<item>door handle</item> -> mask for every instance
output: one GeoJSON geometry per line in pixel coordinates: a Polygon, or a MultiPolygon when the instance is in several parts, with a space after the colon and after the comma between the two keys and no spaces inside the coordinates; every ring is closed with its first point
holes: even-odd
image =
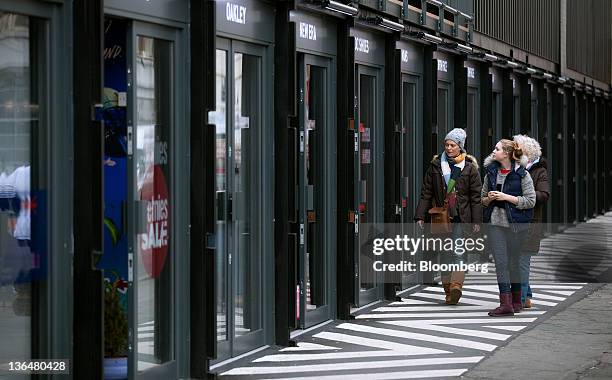
{"type": "Polygon", "coordinates": [[[227,202],[226,201],[227,207],[227,220],[230,221],[233,219],[233,194],[230,192],[229,191],[227,202]]]}
{"type": "Polygon", "coordinates": [[[121,204],[121,224],[122,222],[121,229],[123,231],[128,231],[127,225],[128,221],[127,201],[122,199],[121,204]]]}
{"type": "Polygon", "coordinates": [[[135,203],[135,217],[136,221],[135,226],[135,234],[140,234],[147,233],[147,207],[149,202],[146,200],[136,200],[135,203]]]}
{"type": "Polygon", "coordinates": [[[216,192],[216,199],[217,217],[217,221],[225,221],[227,209],[227,193],[225,190],[221,190],[216,192]]]}
{"type": "Polygon", "coordinates": [[[407,177],[401,177],[400,183],[401,189],[401,198],[408,198],[409,194],[409,178],[407,177]]]}
{"type": "Polygon", "coordinates": [[[314,210],[314,186],[312,185],[307,185],[306,188],[306,209],[309,210],[314,210]]]}
{"type": "Polygon", "coordinates": [[[359,183],[359,202],[362,203],[367,203],[367,184],[366,180],[360,180],[359,183]]]}

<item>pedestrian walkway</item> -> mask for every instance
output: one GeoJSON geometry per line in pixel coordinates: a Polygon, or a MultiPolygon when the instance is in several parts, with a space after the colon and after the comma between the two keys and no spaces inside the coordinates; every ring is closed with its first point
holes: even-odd
{"type": "MultiPolygon", "coordinates": [[[[460,305],[450,306],[444,303],[444,293],[442,287],[424,286],[395,302],[378,304],[359,311],[351,321],[336,321],[310,333],[300,336],[297,347],[277,348],[268,349],[219,369],[221,379],[245,378],[254,379],[302,379],[306,380],[353,379],[381,380],[386,379],[446,378],[460,377],[513,338],[544,320],[553,311],[561,310],[584,296],[589,289],[588,282],[550,281],[562,277],[573,280],[584,277],[570,266],[564,265],[568,255],[560,255],[555,247],[562,246],[565,254],[582,249],[586,233],[597,229],[578,227],[547,238],[542,254],[533,258],[534,274],[532,283],[534,307],[511,317],[492,318],[487,315],[488,310],[498,305],[498,295],[493,264],[489,273],[468,273],[460,305]],[[575,239],[577,229],[582,235],[581,239],[575,239]]],[[[589,280],[602,275],[612,266],[609,238],[604,232],[603,236],[591,236],[589,240],[596,249],[590,251],[587,261],[598,262],[588,271],[589,280]]],[[[612,223],[612,215],[599,217],[596,223],[612,223]]],[[[608,225],[607,232],[612,234],[608,225]]]]}
{"type": "Polygon", "coordinates": [[[582,299],[570,305],[550,318],[511,341],[508,345],[497,351],[465,375],[463,379],[486,380],[490,379],[503,380],[527,379],[550,380],[597,380],[612,379],[612,284],[607,284],[599,287],[582,299]]]}

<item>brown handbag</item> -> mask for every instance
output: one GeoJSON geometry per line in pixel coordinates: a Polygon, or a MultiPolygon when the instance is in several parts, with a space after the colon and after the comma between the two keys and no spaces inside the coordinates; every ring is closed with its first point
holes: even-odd
{"type": "Polygon", "coordinates": [[[448,201],[449,200],[445,199],[443,207],[434,207],[430,208],[428,212],[430,216],[430,233],[435,235],[440,234],[447,234],[452,232],[452,227],[449,215],[448,206],[448,201]]]}

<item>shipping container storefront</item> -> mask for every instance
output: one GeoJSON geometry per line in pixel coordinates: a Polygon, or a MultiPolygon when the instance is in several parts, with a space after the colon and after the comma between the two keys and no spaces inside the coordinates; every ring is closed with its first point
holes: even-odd
{"type": "Polygon", "coordinates": [[[105,220],[104,253],[97,267],[104,270],[106,308],[115,314],[105,319],[105,376],[121,371],[114,359],[127,353],[128,378],[156,378],[163,379],[185,376],[188,362],[188,346],[186,342],[188,330],[188,257],[178,253],[188,251],[189,188],[187,178],[182,175],[188,167],[188,91],[187,36],[188,2],[179,2],[168,8],[169,2],[145,5],[137,3],[108,0],[104,2],[104,49],[102,118],[105,124],[104,157],[104,214],[105,220]],[[124,318],[127,323],[127,347],[116,337],[123,333],[121,324],[113,323],[124,318]]]}
{"type": "MultiPolygon", "coordinates": [[[[401,211],[401,222],[407,230],[414,228],[413,219],[416,206],[420,195],[423,173],[423,160],[421,148],[423,143],[423,72],[424,48],[422,44],[406,41],[399,41],[396,47],[400,52],[400,71],[401,75],[400,92],[401,125],[400,144],[400,173],[399,188],[401,211]]],[[[408,288],[419,282],[418,272],[412,273],[402,272],[400,290],[408,288]]],[[[419,260],[419,254],[415,255],[404,254],[401,259],[408,262],[415,262],[419,260]]],[[[415,231],[406,231],[407,234],[415,231]]]]}
{"type": "Polygon", "coordinates": [[[355,81],[354,85],[356,98],[355,121],[355,192],[356,196],[355,207],[357,211],[355,224],[356,234],[355,262],[358,263],[358,273],[355,273],[355,291],[354,298],[357,306],[362,306],[377,300],[381,298],[383,293],[382,278],[381,272],[374,272],[372,265],[373,257],[371,252],[361,252],[358,243],[359,224],[366,223],[380,223],[383,219],[383,172],[384,124],[384,82],[385,42],[384,35],[373,32],[361,27],[354,27],[353,32],[355,43],[355,81]]]}
{"type": "Polygon", "coordinates": [[[270,343],[273,338],[273,277],[273,232],[272,227],[274,170],[271,147],[273,142],[273,108],[272,43],[274,39],[274,9],[262,1],[220,1],[215,4],[217,33],[215,63],[215,89],[216,109],[208,115],[210,124],[215,125],[215,195],[215,282],[217,362],[270,343]]]}
{"type": "Polygon", "coordinates": [[[495,145],[503,136],[502,129],[503,131],[503,101],[502,103],[503,95],[503,73],[504,72],[493,66],[489,71],[491,75],[492,85],[492,94],[491,105],[492,121],[490,137],[492,137],[489,144],[491,151],[486,153],[491,153],[495,145]]]}
{"type": "MultiPolygon", "coordinates": [[[[557,113],[562,109],[561,115],[562,134],[555,133],[555,128],[553,128],[553,120],[552,113],[555,108],[550,107],[550,117],[551,123],[548,124],[548,135],[551,141],[550,144],[556,144],[556,149],[548,150],[550,157],[566,156],[572,150],[575,145],[575,131],[574,127],[570,122],[570,118],[573,113],[570,107],[570,100],[565,89],[553,87],[548,93],[559,99],[555,101],[557,113]]],[[[556,206],[563,209],[563,217],[558,216],[558,220],[568,223],[573,223],[576,217],[575,206],[573,206],[575,195],[575,181],[576,169],[575,165],[566,165],[558,164],[563,166],[563,192],[560,196],[561,199],[557,202],[556,206]]],[[[556,221],[553,216],[551,221],[556,221]]]]}
{"type": "MultiPolygon", "coordinates": [[[[573,134],[571,127],[568,123],[569,114],[568,103],[568,98],[564,89],[548,82],[543,88],[546,93],[546,126],[544,135],[539,140],[542,147],[542,151],[545,158],[562,156],[567,153],[568,146],[571,146],[573,139],[573,134]]],[[[556,162],[549,160],[548,165],[551,186],[550,205],[547,209],[547,216],[548,220],[554,223],[561,223],[573,220],[571,214],[571,210],[567,209],[563,204],[565,198],[572,190],[571,184],[573,183],[574,169],[573,165],[565,165],[561,162],[556,162]]]]}
{"type": "Polygon", "coordinates": [[[336,46],[337,42],[336,21],[330,17],[303,11],[291,11],[290,18],[296,28],[297,72],[298,86],[297,90],[298,130],[297,191],[298,200],[299,246],[296,264],[296,326],[303,329],[334,317],[336,305],[336,219],[333,211],[336,207],[336,162],[334,153],[336,145],[336,46]]]}
{"type": "Polygon", "coordinates": [[[467,61],[465,65],[467,72],[467,95],[466,104],[467,108],[466,129],[467,137],[466,146],[466,150],[480,161],[482,161],[487,151],[481,152],[481,102],[482,94],[480,72],[477,62],[467,61]]]}
{"type": "Polygon", "coordinates": [[[506,138],[510,138],[514,135],[519,134],[521,130],[521,86],[522,84],[516,74],[511,74],[510,76],[512,84],[512,128],[508,136],[503,136],[506,138]]]}
{"type": "Polygon", "coordinates": [[[72,127],[70,111],[72,75],[71,54],[66,54],[70,32],[71,8],[69,4],[32,1],[3,1],[0,5],[0,226],[0,334],[3,342],[0,346],[0,362],[6,367],[10,361],[26,361],[56,357],[69,358],[71,354],[72,320],[72,282],[71,277],[72,251],[72,196],[71,167],[72,127]]]}
{"type": "Polygon", "coordinates": [[[455,90],[454,63],[453,56],[435,50],[434,54],[437,64],[437,129],[432,132],[432,152],[436,154],[440,153],[444,146],[444,138],[449,131],[455,128],[455,90]]]}

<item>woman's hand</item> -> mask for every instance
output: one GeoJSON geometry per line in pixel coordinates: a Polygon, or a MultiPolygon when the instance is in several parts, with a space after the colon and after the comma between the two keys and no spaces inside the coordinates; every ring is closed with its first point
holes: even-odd
{"type": "Polygon", "coordinates": [[[491,191],[488,193],[488,197],[493,200],[500,201],[506,201],[515,204],[519,203],[518,202],[518,198],[514,196],[498,191],[491,191]]]}
{"type": "Polygon", "coordinates": [[[489,191],[488,193],[488,197],[493,200],[500,201],[506,201],[508,196],[509,195],[499,191],[489,191]]]}
{"type": "Polygon", "coordinates": [[[474,224],[473,227],[473,233],[479,233],[480,231],[480,225],[478,224],[474,224]]]}
{"type": "Polygon", "coordinates": [[[422,230],[424,227],[424,220],[420,219],[418,221],[417,219],[417,224],[422,230]]]}

